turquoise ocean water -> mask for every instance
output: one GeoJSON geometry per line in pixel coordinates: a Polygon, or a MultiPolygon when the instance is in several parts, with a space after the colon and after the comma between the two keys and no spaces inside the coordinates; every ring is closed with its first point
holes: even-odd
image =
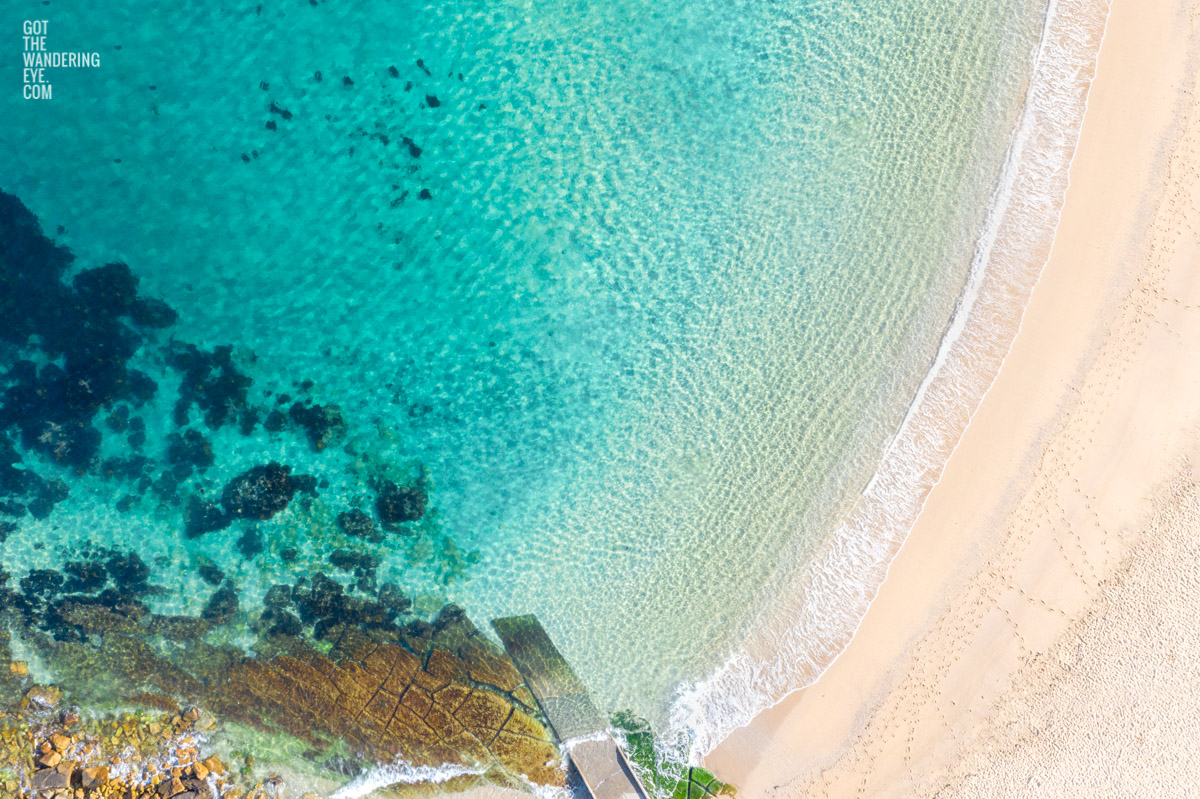
{"type": "MultiPolygon", "coordinates": [[[[379,578],[397,581],[425,613],[453,600],[480,622],[504,614],[536,612],[606,712],[627,708],[711,745],[741,716],[698,713],[693,703],[767,705],[792,678],[783,667],[764,694],[693,692],[691,711],[671,713],[682,685],[694,686],[787,619],[772,611],[798,579],[817,592],[810,569],[871,482],[937,358],[980,256],[1044,48],[1047,0],[848,0],[407,3],[402,0],[181,4],[54,2],[0,10],[9,47],[0,71],[0,188],[20,197],[83,267],[124,260],[150,293],[180,312],[170,335],[207,347],[229,344],[256,392],[305,390],[317,403],[340,407],[349,428],[337,447],[317,453],[301,438],[224,427],[210,434],[216,464],[184,485],[209,489],[271,458],[327,481],[308,513],[292,508],[261,526],[263,553],[239,553],[240,526],[187,540],[178,510],[147,494],[117,510],[112,484],[96,476],[63,473],[72,493],[43,521],[25,517],[3,545],[5,568],[55,567],[66,548],[92,539],[121,544],[172,575],[177,593],[153,599],[162,610],[197,612],[212,591],[194,571],[201,555],[237,581],[244,604],[343,546],[332,517],[350,507],[370,510],[367,467],[427,482],[430,507],[412,535],[385,538],[379,578]],[[100,68],[53,71],[53,100],[20,99],[20,27],[23,19],[47,19],[49,49],[100,52],[100,68]]],[[[169,395],[145,413],[149,450],[173,431],[169,395]]],[[[877,563],[864,565],[857,599],[877,584],[877,563]]],[[[851,631],[854,606],[829,623],[851,631]]],[[[153,354],[139,353],[148,373],[162,371],[153,354]]]]}

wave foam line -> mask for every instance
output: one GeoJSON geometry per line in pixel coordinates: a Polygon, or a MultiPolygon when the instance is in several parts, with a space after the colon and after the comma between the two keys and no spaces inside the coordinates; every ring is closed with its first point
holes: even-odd
{"type": "Polygon", "coordinates": [[[733,731],[790,693],[814,683],[850,643],[961,436],[999,372],[1019,329],[1024,311],[1046,265],[1069,182],[1069,171],[1087,107],[1087,99],[1108,17],[1109,0],[1050,0],[1023,108],[975,250],[969,276],[933,362],[875,474],[821,553],[798,576],[767,619],[731,658],[701,682],[680,685],[658,753],[663,765],[695,763],[733,731]]]}
{"type": "Polygon", "coordinates": [[[426,766],[416,766],[399,761],[395,763],[372,767],[345,785],[330,794],[328,799],[360,799],[380,789],[399,784],[441,783],[463,776],[478,776],[485,772],[480,769],[474,769],[458,765],[426,766]]]}

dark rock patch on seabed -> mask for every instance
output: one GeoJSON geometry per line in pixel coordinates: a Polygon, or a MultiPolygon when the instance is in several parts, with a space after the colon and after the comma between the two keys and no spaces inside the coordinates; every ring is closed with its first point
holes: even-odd
{"type": "Polygon", "coordinates": [[[191,474],[193,470],[203,470],[213,465],[215,459],[211,442],[195,429],[188,429],[181,433],[169,433],[167,458],[173,467],[173,473],[177,479],[182,480],[191,474]]]}
{"type": "Polygon", "coordinates": [[[163,301],[156,298],[139,298],[130,305],[130,318],[137,324],[147,328],[156,329],[166,328],[176,323],[179,314],[163,301]]]}
{"type": "Polygon", "coordinates": [[[382,480],[377,488],[376,509],[378,516],[385,527],[394,528],[399,524],[416,521],[422,518],[425,512],[427,496],[423,478],[419,478],[413,485],[401,486],[390,480],[382,480]]]}
{"type": "Polygon", "coordinates": [[[179,395],[174,412],[175,423],[180,426],[187,425],[190,408],[195,405],[203,412],[205,423],[211,428],[219,428],[227,422],[230,416],[248,408],[248,390],[252,381],[233,365],[232,346],[220,346],[207,353],[188,343],[179,347],[173,354],[172,365],[182,373],[179,395]]]}
{"type": "MultiPolygon", "coordinates": [[[[125,399],[136,408],[153,396],[157,386],[147,374],[127,367],[127,361],[145,341],[135,326],[153,327],[171,323],[175,313],[162,303],[137,297],[137,278],[125,263],[114,263],[78,272],[69,285],[63,280],[75,257],[44,235],[34,215],[15,197],[0,191],[0,339],[14,354],[22,348],[34,347],[45,361],[41,366],[31,360],[14,359],[2,376],[5,387],[0,395],[0,430],[8,431],[27,451],[37,453],[49,462],[78,471],[91,470],[98,456],[102,435],[92,423],[97,412],[125,399]]],[[[23,461],[6,436],[0,434],[0,497],[28,499],[34,516],[48,515],[54,503],[62,500],[32,468],[15,468],[23,461]]]]}
{"type": "Polygon", "coordinates": [[[292,421],[304,430],[310,443],[315,451],[323,450],[344,436],[346,429],[345,421],[340,410],[336,407],[317,405],[307,406],[297,401],[290,407],[288,415],[292,421]]]}
{"type": "Polygon", "coordinates": [[[207,583],[214,586],[218,586],[225,580],[225,573],[210,558],[204,555],[199,555],[196,561],[196,570],[200,577],[207,583]]]}
{"type": "Polygon", "coordinates": [[[247,560],[251,560],[257,555],[262,553],[264,549],[264,541],[262,533],[257,527],[252,527],[245,530],[238,540],[236,545],[243,558],[247,560]]]}
{"type": "Polygon", "coordinates": [[[201,618],[215,624],[223,624],[228,622],[238,610],[239,604],[237,593],[232,583],[227,580],[211,595],[201,613],[201,618]]]}
{"type": "Polygon", "coordinates": [[[217,503],[204,501],[199,497],[194,495],[189,497],[184,508],[184,530],[186,538],[196,538],[206,533],[218,531],[228,526],[232,520],[231,516],[217,503]]]}
{"type": "Polygon", "coordinates": [[[287,507],[297,490],[292,480],[290,468],[273,461],[263,466],[254,467],[231,480],[223,489],[221,502],[226,512],[232,517],[266,520],[287,507]]]}
{"type": "Polygon", "coordinates": [[[352,510],[337,514],[336,521],[339,528],[347,535],[364,539],[376,543],[383,541],[383,535],[375,526],[374,522],[370,515],[360,510],[352,510]]]}

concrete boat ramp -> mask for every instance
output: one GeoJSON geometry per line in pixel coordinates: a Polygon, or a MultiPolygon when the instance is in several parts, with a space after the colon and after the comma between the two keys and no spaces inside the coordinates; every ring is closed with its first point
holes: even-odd
{"type": "Polygon", "coordinates": [[[525,615],[494,619],[492,624],[547,719],[594,799],[651,799],[623,752],[609,733],[607,725],[593,704],[584,686],[552,642],[536,616],[525,615]]]}

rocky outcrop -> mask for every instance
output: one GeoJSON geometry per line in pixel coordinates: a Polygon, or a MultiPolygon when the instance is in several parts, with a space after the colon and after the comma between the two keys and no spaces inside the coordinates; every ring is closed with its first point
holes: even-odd
{"type": "MultiPolygon", "coordinates": [[[[207,644],[205,635],[238,613],[237,596],[228,580],[213,593],[201,619],[153,614],[138,603],[107,605],[80,594],[54,599],[55,630],[74,630],[74,640],[58,640],[29,629],[24,632],[44,663],[73,688],[75,700],[112,702],[117,697],[161,710],[192,702],[221,718],[303,740],[316,763],[344,751],[345,746],[378,763],[400,759],[417,765],[458,764],[485,771],[489,779],[504,784],[565,784],[566,776],[555,741],[522,678],[506,654],[480,633],[458,607],[448,606],[430,623],[414,620],[401,625],[390,621],[409,601],[390,583],[380,592],[378,604],[348,597],[336,582],[317,574],[307,585],[272,587],[256,627],[261,636],[252,656],[232,646],[207,644]],[[320,630],[321,650],[306,631],[309,624],[320,630]],[[186,643],[186,647],[159,645],[160,640],[186,643]]],[[[114,556],[112,579],[136,584],[144,575],[128,558],[114,556]]],[[[38,707],[50,707],[61,700],[61,693],[40,699],[38,707]]],[[[73,762],[70,779],[78,779],[77,769],[100,764],[73,762]]],[[[29,591],[41,591],[42,574],[37,576],[29,591]]],[[[48,772],[40,779],[58,780],[48,772]]]]}
{"type": "Polygon", "coordinates": [[[221,712],[258,725],[275,726],[318,747],[340,738],[379,761],[401,757],[414,764],[454,763],[491,769],[540,784],[561,785],[566,781],[559,753],[512,664],[478,633],[468,634],[456,653],[433,645],[423,657],[398,644],[375,642],[354,628],[348,628],[330,655],[347,655],[338,662],[317,652],[278,656],[266,661],[246,657],[232,668],[227,686],[221,692],[221,712]],[[253,716],[245,716],[245,707],[258,710],[253,716]]]}

